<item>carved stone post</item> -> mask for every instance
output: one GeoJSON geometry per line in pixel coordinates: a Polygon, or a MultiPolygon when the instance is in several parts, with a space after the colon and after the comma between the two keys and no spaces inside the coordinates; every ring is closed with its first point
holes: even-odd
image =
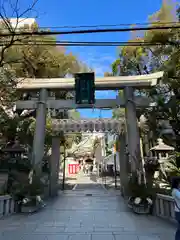
{"type": "Polygon", "coordinates": [[[136,114],[136,106],[134,100],[134,91],[132,87],[127,87],[124,89],[125,105],[125,114],[126,118],[127,134],[127,139],[129,155],[130,160],[131,164],[131,171],[134,172],[137,170],[140,170],[141,166],[140,157],[140,138],[138,124],[136,114]]]}
{"type": "Polygon", "coordinates": [[[44,142],[45,138],[46,122],[46,103],[48,95],[48,93],[46,89],[41,89],[40,92],[38,105],[36,111],[36,123],[34,135],[33,148],[33,164],[36,166],[37,170],[41,172],[42,161],[44,154],[44,142]]]}
{"type": "Polygon", "coordinates": [[[53,197],[57,195],[58,193],[58,183],[59,179],[60,163],[60,137],[52,137],[52,149],[50,163],[50,188],[49,193],[50,191],[50,196],[53,197]]]}

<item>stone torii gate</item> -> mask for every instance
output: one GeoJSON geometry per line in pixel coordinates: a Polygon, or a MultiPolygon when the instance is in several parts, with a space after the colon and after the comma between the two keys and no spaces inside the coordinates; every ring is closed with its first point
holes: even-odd
{"type": "MultiPolygon", "coordinates": [[[[47,109],[61,109],[98,108],[105,108],[124,107],[125,111],[127,136],[128,149],[132,171],[136,171],[137,164],[135,160],[136,156],[140,151],[140,144],[139,131],[137,123],[136,112],[136,107],[147,107],[153,104],[147,97],[134,97],[134,90],[144,88],[151,88],[157,84],[159,79],[163,76],[163,71],[146,75],[111,77],[95,78],[95,90],[118,90],[122,89],[124,93],[124,98],[117,97],[117,99],[97,99],[95,105],[76,105],[74,100],[59,100],[54,97],[50,97],[52,92],[65,91],[73,91],[75,87],[75,82],[74,78],[49,78],[35,79],[31,78],[23,79],[19,79],[19,83],[17,86],[17,90],[24,92],[39,92],[38,98],[33,98],[27,101],[16,101],[16,109],[36,109],[36,126],[34,135],[33,150],[34,164],[41,163],[44,153],[44,145],[46,121],[47,109]]],[[[54,121],[53,127],[55,134],[52,140],[52,161],[54,162],[59,153],[60,141],[58,134],[58,129],[62,128],[62,122],[54,121]]]]}

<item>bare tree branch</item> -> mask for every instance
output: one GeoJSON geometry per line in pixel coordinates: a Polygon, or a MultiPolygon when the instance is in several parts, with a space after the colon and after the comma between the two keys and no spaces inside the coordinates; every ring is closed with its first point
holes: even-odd
{"type": "Polygon", "coordinates": [[[14,5],[11,0],[9,0],[9,5],[12,10],[12,16],[13,18],[15,14],[16,23],[15,21],[15,26],[13,26],[11,20],[10,22],[10,18],[7,17],[7,14],[5,4],[7,1],[5,0],[3,0],[3,1],[0,7],[0,13],[1,23],[3,27],[4,25],[4,30],[2,27],[2,31],[7,31],[11,33],[12,35],[8,37],[4,37],[4,39],[5,45],[1,47],[0,52],[0,67],[2,67],[6,64],[5,57],[6,51],[16,43],[14,42],[20,41],[20,42],[25,38],[19,37],[21,38],[16,37],[15,34],[18,30],[19,26],[19,23],[23,21],[28,18],[27,15],[27,14],[32,12],[33,11],[36,4],[37,4],[38,0],[33,0],[32,4],[23,11],[21,13],[20,10],[18,6],[19,4],[19,0],[16,0],[14,5]]]}
{"type": "Polygon", "coordinates": [[[19,59],[18,57],[14,59],[10,59],[6,57],[6,54],[8,50],[16,44],[16,42],[20,42],[23,46],[23,41],[30,37],[15,36],[15,32],[19,31],[20,26],[19,22],[20,23],[24,21],[29,17],[27,15],[32,13],[36,4],[39,0],[33,0],[32,4],[22,11],[20,11],[21,3],[20,5],[20,0],[1,0],[0,5],[0,33],[9,33],[12,35],[10,36],[2,37],[1,35],[0,40],[3,44],[0,47],[0,85],[1,83],[0,92],[0,104],[5,106],[9,105],[13,104],[12,103],[16,98],[17,97],[16,86],[19,80],[18,79],[13,77],[11,69],[11,64],[17,64],[23,61],[25,60],[23,59],[19,59]],[[11,19],[12,17],[13,21],[12,23],[11,19]],[[11,14],[8,12],[11,11],[11,14]]]}

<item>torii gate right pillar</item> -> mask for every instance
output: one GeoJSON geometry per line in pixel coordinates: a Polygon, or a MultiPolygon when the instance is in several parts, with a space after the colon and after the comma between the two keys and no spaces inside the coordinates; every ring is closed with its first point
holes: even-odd
{"type": "Polygon", "coordinates": [[[140,138],[138,125],[136,113],[136,106],[134,100],[134,89],[131,87],[125,87],[124,91],[125,105],[126,126],[127,128],[127,139],[129,155],[129,159],[131,164],[131,172],[135,172],[138,170],[140,170],[141,163],[140,162],[140,138]]]}

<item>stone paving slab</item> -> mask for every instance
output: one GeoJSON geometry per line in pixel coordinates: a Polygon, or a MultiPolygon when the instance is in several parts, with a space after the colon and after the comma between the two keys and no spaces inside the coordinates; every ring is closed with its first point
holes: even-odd
{"type": "MultiPolygon", "coordinates": [[[[0,221],[0,240],[82,240],[140,240],[174,240],[175,226],[172,225],[152,216],[135,215],[127,208],[119,192],[110,190],[105,190],[99,183],[95,183],[99,186],[78,190],[61,192],[58,198],[47,204],[46,208],[36,214],[24,215],[15,215],[0,221]],[[86,195],[91,192],[92,196],[86,195]]],[[[94,185],[91,180],[86,177],[85,182],[94,185]]],[[[83,179],[78,180],[83,182],[83,179]]]]}

